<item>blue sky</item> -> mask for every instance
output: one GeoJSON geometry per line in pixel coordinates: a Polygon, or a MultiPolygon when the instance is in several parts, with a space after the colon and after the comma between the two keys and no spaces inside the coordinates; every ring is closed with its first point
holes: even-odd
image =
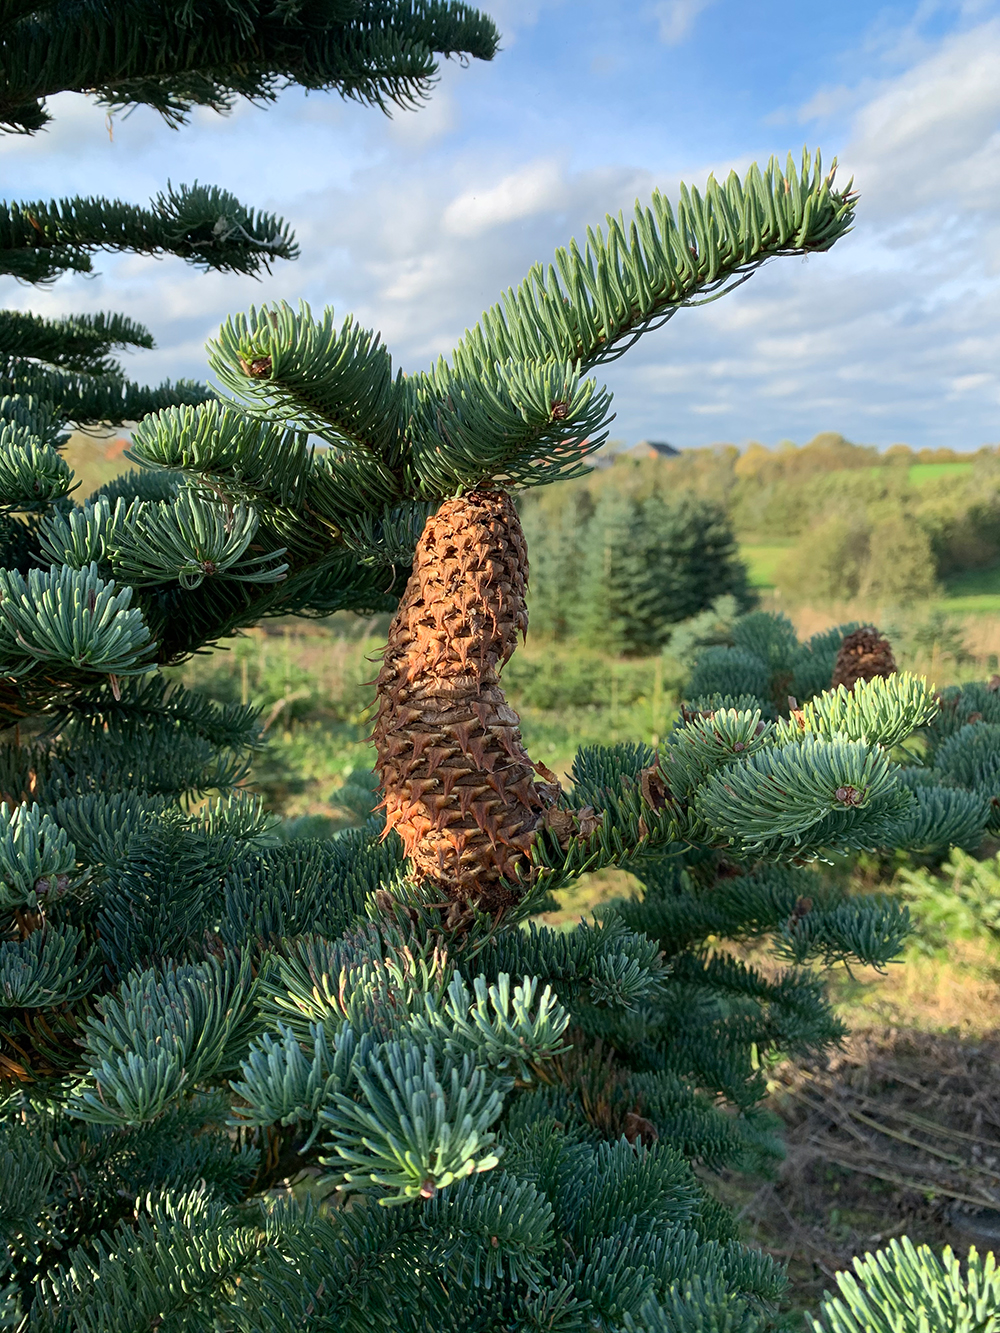
{"type": "Polygon", "coordinates": [[[725,300],[681,314],[600,375],[615,392],[614,437],[666,439],[680,446],[807,438],[834,429],[860,442],[971,449],[1000,439],[1000,0],[878,4],[710,0],[501,0],[488,8],[503,31],[502,50],[491,65],[448,63],[429,105],[395,117],[291,89],[270,109],[242,105],[228,118],[201,111],[178,133],[144,109],[113,122],[81,96],[53,98],[54,126],[40,137],[0,139],[0,195],[14,199],[101,193],[142,203],[170,180],[214,182],[290,221],[303,255],[262,281],[198,273],[176,259],[99,256],[97,278],[69,277],[41,292],[0,279],[1,304],[52,314],[113,308],[149,324],[158,349],[130,357],[130,373],[141,379],[207,374],[203,345],[227,313],[268,299],[304,299],[380,329],[399,364],[413,370],[448,350],[500,291],[583,228],[661,188],[666,190],[810,144],[854,174],[862,195],[856,229],[828,255],[778,260],[725,300]]]}

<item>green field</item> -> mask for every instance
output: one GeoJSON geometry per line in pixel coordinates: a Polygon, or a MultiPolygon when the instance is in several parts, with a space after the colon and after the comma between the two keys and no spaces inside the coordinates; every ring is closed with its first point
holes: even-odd
{"type": "Polygon", "coordinates": [[[789,549],[795,545],[795,541],[790,539],[782,542],[773,542],[765,545],[749,544],[741,545],[740,554],[748,566],[750,586],[761,589],[772,589],[775,585],[775,576],[778,565],[789,549]]]}
{"type": "MultiPolygon", "coordinates": [[[[973,462],[950,461],[934,463],[914,463],[907,468],[907,479],[910,484],[916,486],[924,486],[943,477],[971,473],[973,462]]],[[[878,477],[883,471],[885,465],[874,465],[868,469],[870,475],[878,477]]]]}
{"type": "Polygon", "coordinates": [[[908,470],[908,479],[911,485],[921,486],[929,484],[942,477],[970,473],[974,465],[970,462],[943,462],[939,463],[920,463],[911,465],[908,470]]]}
{"type": "Polygon", "coordinates": [[[982,615],[1000,615],[1000,566],[982,570],[966,571],[945,581],[946,596],[935,605],[941,609],[959,614],[982,615]]]}
{"type": "MultiPolygon", "coordinates": [[[[930,609],[965,615],[1000,615],[1000,565],[988,569],[962,572],[945,580],[945,595],[934,603],[930,609]]],[[[789,549],[796,544],[793,540],[763,544],[741,544],[740,553],[748,568],[750,585],[763,592],[771,591],[775,586],[777,568],[789,549]]],[[[937,464],[916,465],[922,468],[949,468],[967,465],[937,464]]]]}

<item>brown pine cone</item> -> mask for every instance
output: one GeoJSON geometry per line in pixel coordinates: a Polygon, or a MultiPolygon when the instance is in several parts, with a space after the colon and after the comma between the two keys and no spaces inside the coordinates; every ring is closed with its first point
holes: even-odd
{"type": "Polygon", "coordinates": [[[445,502],[426,524],[417,547],[412,575],[393,621],[377,685],[378,710],[374,733],[378,769],[385,793],[386,827],[398,831],[419,875],[440,885],[449,898],[495,913],[512,903],[510,882],[524,865],[535,832],[554,793],[535,782],[536,767],[524,749],[516,712],[506,703],[498,674],[515,649],[518,633],[526,633],[527,550],[514,504],[507,493],[479,490],[445,502]]]}
{"type": "Polygon", "coordinates": [[[845,636],[838,653],[831,681],[831,689],[843,685],[850,691],[858,680],[868,680],[878,677],[887,677],[896,672],[897,668],[890,643],[873,627],[863,627],[845,636]]]}

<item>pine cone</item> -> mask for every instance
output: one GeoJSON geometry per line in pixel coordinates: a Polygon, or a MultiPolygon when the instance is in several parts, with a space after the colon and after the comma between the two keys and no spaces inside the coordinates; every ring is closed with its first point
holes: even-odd
{"type": "Polygon", "coordinates": [[[873,627],[863,627],[845,636],[838,653],[831,681],[831,689],[843,685],[850,691],[858,680],[868,680],[878,677],[887,677],[895,673],[897,669],[890,643],[873,627]]]}
{"type": "Polygon", "coordinates": [[[378,682],[378,711],[374,733],[378,768],[385,793],[386,827],[398,831],[419,875],[440,885],[450,900],[473,903],[482,911],[497,912],[512,903],[510,881],[524,864],[534,833],[553,795],[534,783],[536,769],[524,748],[516,712],[508,705],[499,683],[499,672],[514,651],[518,633],[526,633],[527,551],[516,511],[509,494],[480,490],[446,502],[426,524],[417,547],[412,575],[393,621],[378,682]]]}

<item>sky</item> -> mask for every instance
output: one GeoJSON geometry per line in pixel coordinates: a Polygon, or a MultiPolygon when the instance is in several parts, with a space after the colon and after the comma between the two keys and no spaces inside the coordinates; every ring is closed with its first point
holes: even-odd
{"type": "Polygon", "coordinates": [[[0,138],[0,198],[33,199],[97,194],[143,204],[169,181],[215,183],[292,224],[302,255],[261,280],[200,272],[176,258],[97,255],[95,277],[69,276],[43,290],[0,279],[0,305],[52,315],[115,309],[147,324],[158,346],[127,357],[129,374],[145,382],[208,374],[204,344],[228,313],[280,298],[334,309],[380,331],[398,365],[410,372],[445,354],[502,291],[588,226],[660,189],[673,196],[681,179],[693,185],[807,145],[840,162],[840,180],[853,176],[861,195],[855,227],[829,254],[776,259],[727,298],[683,312],[597,376],[615,392],[613,437],[629,444],[651,438],[687,448],[720,442],[805,442],[820,431],[838,431],[858,443],[971,450],[1000,437],[1000,0],[923,0],[919,3],[708,0],[498,0],[483,5],[502,30],[501,50],[492,63],[447,61],[427,106],[391,117],[326,95],[287,90],[269,107],[241,104],[227,117],[200,110],[177,132],[145,108],[115,118],[77,94],[50,99],[54,125],[39,136],[0,138]]]}

